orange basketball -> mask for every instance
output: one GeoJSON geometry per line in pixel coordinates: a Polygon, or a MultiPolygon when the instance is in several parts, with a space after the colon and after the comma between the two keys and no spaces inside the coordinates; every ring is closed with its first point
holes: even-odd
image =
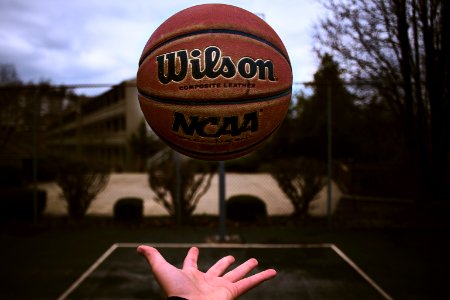
{"type": "Polygon", "coordinates": [[[274,30],[259,17],[241,8],[220,4],[206,4],[188,8],[175,14],[159,26],[149,39],[141,55],[137,77],[138,97],[142,111],[148,123],[159,137],[175,150],[191,157],[208,160],[224,160],[238,157],[248,153],[257,147],[273,133],[283,120],[288,109],[292,92],[292,71],[288,54],[281,40],[274,30]]]}

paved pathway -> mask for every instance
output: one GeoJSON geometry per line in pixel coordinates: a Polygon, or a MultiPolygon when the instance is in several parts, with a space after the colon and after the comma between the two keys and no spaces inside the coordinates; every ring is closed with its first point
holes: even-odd
{"type": "MultiPolygon", "coordinates": [[[[89,215],[99,215],[104,216],[112,215],[114,203],[120,198],[125,197],[138,197],[144,199],[144,216],[150,216],[167,215],[165,209],[153,200],[154,194],[149,187],[147,174],[143,173],[115,173],[110,176],[109,182],[105,190],[100,193],[92,203],[87,213],[89,215]]],[[[287,215],[293,212],[292,205],[273,179],[269,174],[246,174],[226,173],[226,197],[241,194],[249,194],[257,196],[266,203],[267,209],[269,215],[287,215]]],[[[43,183],[38,186],[47,191],[47,206],[43,214],[52,215],[63,215],[67,214],[66,202],[61,199],[61,190],[54,182],[49,183],[43,183]]],[[[214,175],[211,186],[207,193],[200,200],[194,214],[208,214],[213,215],[218,214],[218,176],[214,175]]],[[[327,210],[326,191],[326,187],[318,194],[318,199],[311,204],[310,214],[315,215],[325,215],[327,210]]],[[[341,193],[334,183],[332,197],[333,207],[336,207],[341,193]]]]}

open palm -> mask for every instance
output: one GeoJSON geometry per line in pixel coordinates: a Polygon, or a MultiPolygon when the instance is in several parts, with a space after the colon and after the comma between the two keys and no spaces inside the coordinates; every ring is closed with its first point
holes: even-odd
{"type": "Polygon", "coordinates": [[[189,251],[184,261],[182,269],[177,268],[166,261],[156,248],[145,246],[140,246],[137,251],[145,256],[159,284],[167,296],[179,296],[187,299],[198,300],[207,299],[226,300],[235,299],[257,285],[264,281],[274,277],[277,271],[270,269],[266,270],[245,278],[246,275],[258,265],[257,260],[252,258],[230,271],[225,273],[228,268],[233,264],[234,260],[233,256],[228,256],[224,257],[215,263],[206,273],[199,270],[197,264],[199,252],[198,248],[192,247],[189,251]]]}

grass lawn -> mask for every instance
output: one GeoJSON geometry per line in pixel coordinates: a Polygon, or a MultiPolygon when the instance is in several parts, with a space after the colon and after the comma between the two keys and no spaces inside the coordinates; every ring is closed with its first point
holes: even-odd
{"type": "MultiPolygon", "coordinates": [[[[89,218],[80,222],[72,222],[62,219],[45,219],[36,224],[0,224],[1,260],[0,278],[2,285],[0,292],[0,299],[55,299],[101,255],[114,243],[163,243],[168,242],[191,243],[203,243],[207,237],[217,233],[217,225],[214,218],[207,221],[198,220],[184,226],[177,226],[166,220],[146,220],[141,225],[118,224],[109,219],[89,218]]],[[[341,249],[386,291],[395,299],[444,299],[450,264],[450,235],[447,227],[438,229],[426,227],[390,228],[373,228],[357,229],[350,227],[328,226],[323,222],[314,222],[294,224],[287,222],[264,222],[266,223],[242,225],[229,224],[228,233],[237,234],[247,243],[334,243],[341,249]]]]}

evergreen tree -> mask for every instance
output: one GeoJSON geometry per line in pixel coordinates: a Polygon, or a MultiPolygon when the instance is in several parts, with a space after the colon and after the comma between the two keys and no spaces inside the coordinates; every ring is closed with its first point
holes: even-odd
{"type": "Polygon", "coordinates": [[[311,84],[314,93],[309,96],[304,93],[298,94],[280,128],[272,139],[269,146],[265,147],[261,152],[264,157],[271,160],[280,157],[295,157],[304,156],[314,158],[322,161],[326,159],[327,149],[327,133],[328,119],[327,110],[328,100],[331,100],[332,110],[332,132],[333,158],[346,159],[357,154],[362,136],[361,124],[362,120],[361,110],[355,105],[356,98],[347,90],[341,77],[341,72],[338,65],[329,54],[322,56],[321,63],[314,76],[314,80],[311,84]]]}

